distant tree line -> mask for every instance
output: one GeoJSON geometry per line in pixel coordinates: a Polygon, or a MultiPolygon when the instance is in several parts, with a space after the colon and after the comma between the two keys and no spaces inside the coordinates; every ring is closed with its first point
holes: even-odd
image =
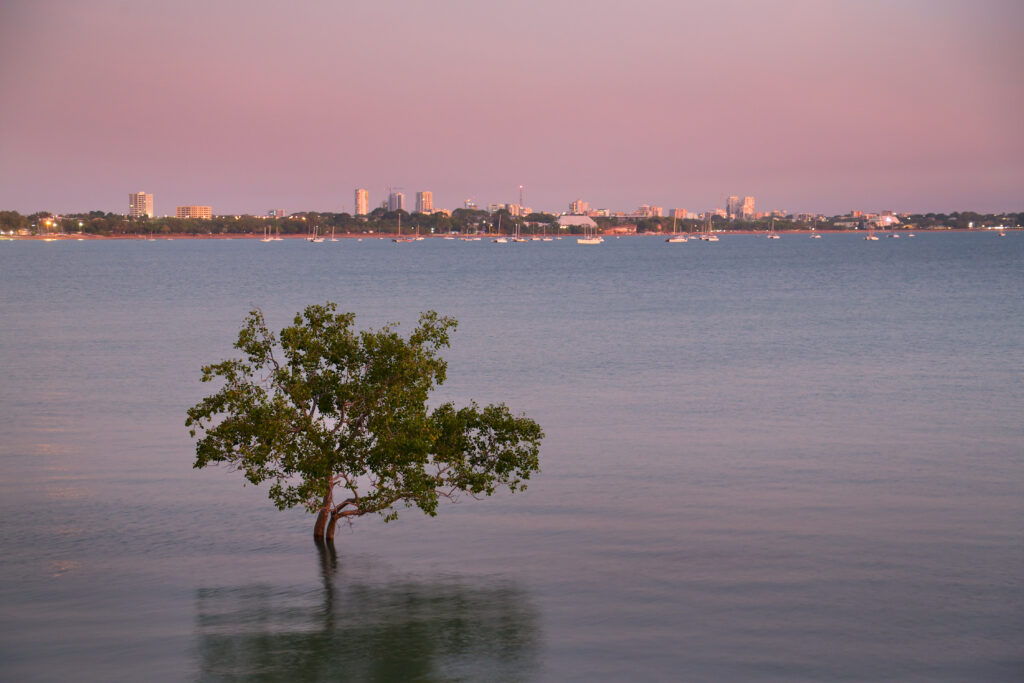
{"type": "MultiPolygon", "coordinates": [[[[442,213],[426,214],[377,208],[367,216],[354,216],[347,213],[301,212],[282,218],[243,215],[216,216],[209,220],[162,217],[131,218],[125,215],[98,211],[57,216],[44,211],[23,215],[15,211],[0,211],[0,232],[57,233],[80,233],[107,236],[142,236],[174,234],[202,235],[237,234],[260,234],[268,227],[284,236],[307,234],[315,228],[321,233],[394,235],[398,233],[430,235],[496,233],[511,235],[517,230],[524,235],[554,234],[558,216],[537,211],[524,217],[512,216],[505,208],[493,213],[472,209],[456,209],[449,216],[442,213]]],[[[967,212],[914,214],[900,217],[900,227],[916,229],[981,229],[994,226],[1020,227],[1024,222],[1024,213],[987,214],[967,212]]],[[[676,219],[669,217],[596,217],[600,232],[624,225],[635,225],[637,233],[696,232],[706,228],[708,221],[694,218],[676,219]]],[[[863,221],[847,216],[823,217],[807,220],[789,216],[774,218],[775,229],[780,231],[816,228],[825,230],[863,227],[863,221]]],[[[712,229],[719,231],[757,231],[769,229],[773,219],[731,220],[716,215],[710,219],[712,229]]],[[[576,235],[583,228],[575,226],[560,231],[576,235]]]]}
{"type": "Polygon", "coordinates": [[[525,234],[540,234],[557,221],[557,215],[534,213],[524,217],[513,217],[506,209],[491,214],[484,210],[457,209],[449,216],[443,213],[424,214],[378,208],[366,216],[353,216],[347,213],[301,212],[282,218],[242,215],[215,216],[211,219],[181,219],[168,217],[134,218],[119,214],[96,211],[56,216],[49,212],[38,212],[25,216],[15,211],[0,211],[0,231],[27,231],[32,234],[57,233],[81,233],[108,236],[179,234],[205,235],[230,234],[261,234],[267,227],[283,235],[302,235],[317,229],[320,233],[391,234],[403,233],[442,234],[497,233],[513,234],[517,227],[525,234]]]}
{"type": "MultiPolygon", "coordinates": [[[[774,222],[774,227],[777,231],[818,229],[823,230],[836,230],[864,228],[865,219],[848,216],[819,217],[808,219],[799,219],[791,215],[781,217],[766,217],[754,220],[730,219],[716,215],[709,220],[714,231],[768,231],[774,222]]],[[[995,226],[1018,227],[1024,225],[1024,212],[1014,213],[983,214],[975,212],[954,212],[949,214],[937,213],[900,215],[896,228],[919,229],[982,229],[995,226]]],[[[600,217],[594,218],[603,232],[625,223],[635,224],[638,233],[698,232],[707,228],[708,220],[695,218],[675,219],[668,217],[651,217],[639,219],[622,217],[600,217]]]]}

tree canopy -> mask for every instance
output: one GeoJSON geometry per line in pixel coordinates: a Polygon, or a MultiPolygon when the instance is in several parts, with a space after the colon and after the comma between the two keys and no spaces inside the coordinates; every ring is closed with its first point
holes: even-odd
{"type": "MultiPolygon", "coordinates": [[[[403,232],[419,232],[423,234],[471,233],[496,230],[500,214],[502,234],[514,233],[516,222],[526,234],[537,233],[541,224],[558,222],[555,215],[533,212],[524,218],[513,217],[504,209],[492,214],[482,210],[458,208],[449,216],[442,212],[429,214],[388,211],[378,207],[368,215],[353,216],[347,213],[300,211],[283,218],[245,215],[216,215],[209,219],[179,219],[171,217],[132,217],[100,211],[67,214],[57,217],[45,211],[24,216],[15,211],[0,211],[0,231],[14,231],[79,233],[112,236],[167,234],[205,235],[210,234],[260,235],[268,228],[285,236],[305,235],[315,223],[321,232],[336,231],[342,234],[394,234],[400,217],[403,232]]],[[[900,214],[901,226],[918,229],[981,228],[996,226],[1019,226],[1024,224],[1024,213],[980,213],[966,211],[947,214],[900,214]]],[[[688,218],[675,221],[670,217],[607,216],[594,218],[602,231],[625,224],[635,224],[637,232],[698,231],[707,226],[704,219],[688,218]]],[[[814,224],[820,229],[837,229],[853,218],[849,216],[804,216],[775,217],[778,230],[809,228],[814,224]]],[[[767,230],[772,220],[770,216],[752,220],[735,220],[716,215],[712,220],[716,230],[767,230]]],[[[579,227],[567,231],[579,233],[579,227]]]]}
{"type": "Polygon", "coordinates": [[[435,516],[440,498],[455,499],[462,491],[474,497],[489,496],[502,486],[517,492],[539,467],[540,425],[527,417],[513,415],[504,404],[456,408],[451,402],[428,409],[430,391],[445,381],[447,365],[440,355],[457,323],[432,311],[424,312],[412,333],[404,338],[390,325],[377,330],[356,331],[353,313],[338,313],[335,303],[309,306],[277,335],[270,331],[260,310],[250,311],[234,345],[245,356],[202,367],[202,382],[223,381],[221,388],[188,410],[186,424],[197,441],[194,468],[227,462],[254,484],[271,483],[268,494],[280,510],[300,505],[317,516],[314,537],[333,540],[336,522],[376,512],[388,521],[397,518],[399,506],[414,507],[435,516]]]}

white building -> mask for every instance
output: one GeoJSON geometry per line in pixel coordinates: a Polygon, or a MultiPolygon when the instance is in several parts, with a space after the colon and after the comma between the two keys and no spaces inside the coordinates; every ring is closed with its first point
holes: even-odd
{"type": "Polygon", "coordinates": [[[144,216],[151,218],[154,216],[153,205],[153,194],[141,191],[129,194],[129,216],[133,218],[138,218],[144,216]]]}
{"type": "Polygon", "coordinates": [[[884,212],[883,215],[870,219],[869,222],[879,227],[887,227],[901,223],[898,218],[890,212],[884,212]]]}
{"type": "Polygon", "coordinates": [[[593,229],[597,227],[597,223],[593,219],[588,216],[574,215],[563,215],[558,218],[558,224],[560,228],[566,228],[574,226],[580,226],[593,229]]]}

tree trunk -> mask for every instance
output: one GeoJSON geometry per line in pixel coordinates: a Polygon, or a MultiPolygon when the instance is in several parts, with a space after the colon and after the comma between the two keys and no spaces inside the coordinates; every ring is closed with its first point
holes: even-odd
{"type": "Polygon", "coordinates": [[[330,509],[333,503],[333,479],[328,486],[328,490],[324,497],[323,502],[318,514],[314,529],[314,538],[318,540],[323,539],[330,514],[330,509]]]}
{"type": "Polygon", "coordinates": [[[329,513],[326,507],[320,509],[317,518],[314,529],[314,539],[318,541],[323,541],[325,531],[327,524],[329,513]]]}
{"type": "Polygon", "coordinates": [[[336,523],[339,515],[335,513],[332,513],[326,530],[326,540],[328,544],[333,544],[335,533],[336,523]]]}

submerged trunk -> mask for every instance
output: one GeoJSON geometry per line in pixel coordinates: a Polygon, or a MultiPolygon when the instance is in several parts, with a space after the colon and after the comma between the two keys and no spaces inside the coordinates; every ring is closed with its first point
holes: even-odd
{"type": "Polygon", "coordinates": [[[339,516],[337,513],[331,513],[330,516],[329,522],[326,529],[326,540],[328,544],[333,544],[337,520],[339,516]]]}
{"type": "MultiPolygon", "coordinates": [[[[332,490],[333,492],[333,481],[331,481],[321,507],[318,513],[317,519],[314,528],[314,538],[318,540],[323,539],[327,525],[328,519],[331,515],[330,509],[333,502],[332,490]]],[[[333,537],[333,523],[332,525],[332,539],[333,537]]]]}
{"type": "MultiPolygon", "coordinates": [[[[319,541],[323,540],[328,521],[329,513],[326,508],[320,508],[314,528],[314,539],[319,541]]],[[[332,531],[333,529],[333,523],[332,525],[332,531]]]]}

